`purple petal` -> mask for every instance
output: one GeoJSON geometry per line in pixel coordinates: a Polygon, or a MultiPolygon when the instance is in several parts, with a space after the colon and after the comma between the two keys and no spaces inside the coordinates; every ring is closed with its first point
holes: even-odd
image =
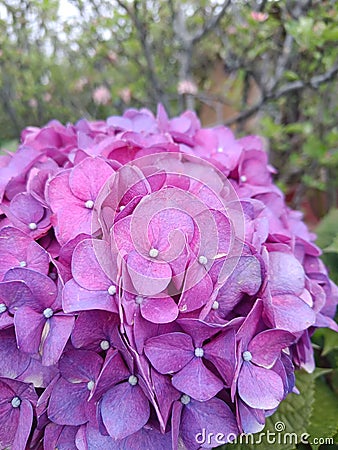
{"type": "Polygon", "coordinates": [[[100,371],[102,364],[102,358],[96,353],[92,351],[82,350],[68,350],[59,361],[59,368],[62,376],[71,383],[76,383],[92,381],[96,380],[100,371]]]}
{"type": "Polygon", "coordinates": [[[243,347],[247,347],[252,338],[256,335],[261,323],[262,314],[263,308],[263,304],[262,300],[258,299],[255,303],[253,307],[243,323],[239,329],[237,335],[237,339],[242,341],[243,347]]]}
{"type": "Polygon", "coordinates": [[[173,373],[178,371],[188,364],[194,356],[194,349],[192,339],[187,334],[176,332],[166,334],[148,339],[144,349],[146,355],[155,369],[162,374],[173,373]]]}
{"type": "Polygon", "coordinates": [[[210,370],[206,368],[201,359],[196,357],[179,372],[173,376],[172,381],[174,387],[178,390],[201,402],[207,401],[216,395],[224,386],[224,385],[210,370]]]}
{"type": "Polygon", "coordinates": [[[100,405],[100,409],[103,422],[110,436],[116,439],[121,439],[126,437],[141,429],[148,421],[150,413],[150,409],[148,400],[139,386],[132,386],[127,382],[118,385],[108,391],[103,397],[100,405]]]}
{"type": "Polygon", "coordinates": [[[75,426],[83,424],[87,421],[87,409],[88,399],[90,392],[87,387],[87,383],[71,383],[66,380],[61,378],[55,385],[50,396],[48,408],[48,417],[57,424],[62,425],[70,425],[75,426]]]}
{"type": "Polygon", "coordinates": [[[48,366],[56,364],[60,357],[66,345],[74,326],[75,317],[71,316],[61,315],[55,315],[50,318],[48,322],[49,327],[49,331],[43,343],[41,351],[42,355],[42,364],[48,366]]]}
{"type": "Polygon", "coordinates": [[[46,426],[44,434],[44,450],[55,450],[55,448],[62,450],[76,450],[75,439],[78,431],[78,427],[72,426],[63,426],[51,423],[46,426]]]}
{"type": "Polygon", "coordinates": [[[280,356],[282,349],[290,346],[297,339],[292,334],[286,331],[270,329],[256,335],[249,344],[248,350],[252,355],[252,362],[260,366],[267,368],[271,368],[280,356]]]}
{"type": "Polygon", "coordinates": [[[24,372],[24,370],[28,367],[30,360],[29,355],[22,352],[18,349],[13,327],[5,330],[0,330],[0,339],[1,343],[0,350],[0,376],[13,379],[17,377],[24,372]]]}
{"type": "Polygon", "coordinates": [[[292,332],[296,332],[304,330],[308,328],[315,323],[316,319],[315,313],[301,298],[288,294],[283,295],[277,295],[272,298],[272,305],[271,312],[273,316],[273,322],[277,328],[283,329],[292,332]]]}
{"type": "Polygon", "coordinates": [[[156,323],[168,323],[173,321],[177,318],[178,314],[178,308],[174,300],[170,297],[160,297],[156,298],[145,298],[141,305],[141,313],[143,317],[151,322],[156,323]]]}
{"type": "Polygon", "coordinates": [[[22,306],[15,314],[14,319],[15,329],[18,347],[22,351],[30,354],[34,354],[38,353],[40,347],[42,334],[44,327],[46,323],[46,319],[42,313],[35,311],[29,307],[22,306]]]}
{"type": "Polygon", "coordinates": [[[22,449],[26,448],[27,441],[29,437],[31,430],[33,419],[33,409],[31,404],[28,400],[23,399],[20,406],[20,411],[19,420],[15,437],[12,446],[13,449],[22,449]]]}
{"type": "Polygon", "coordinates": [[[200,447],[205,448],[217,447],[222,443],[227,443],[233,440],[239,433],[236,421],[234,415],[228,405],[217,397],[205,402],[199,402],[192,399],[184,408],[182,413],[181,430],[182,438],[187,448],[196,449],[200,447]],[[208,442],[208,436],[210,436],[210,442],[208,442]]]}
{"type": "MultiPolygon", "coordinates": [[[[10,210],[13,215],[18,219],[25,224],[34,223],[38,223],[42,218],[44,214],[44,209],[40,202],[33,198],[30,194],[26,193],[18,193],[12,200],[10,204],[10,210]]],[[[29,231],[29,229],[26,230],[29,231]]]]}
{"type": "Polygon", "coordinates": [[[241,369],[238,380],[238,391],[239,395],[244,402],[252,408],[263,409],[275,409],[284,398],[284,388],[282,380],[273,370],[266,369],[262,367],[256,366],[250,362],[244,362],[241,369]]]}
{"type": "Polygon", "coordinates": [[[179,307],[180,311],[184,312],[188,312],[193,311],[199,308],[205,304],[209,299],[213,291],[213,284],[211,278],[207,272],[197,278],[196,284],[193,283],[189,277],[189,271],[186,277],[186,281],[183,290],[179,303],[179,307]]]}
{"type": "Polygon", "coordinates": [[[305,276],[303,267],[294,256],[286,253],[278,252],[270,252],[269,257],[270,270],[269,273],[271,294],[293,294],[298,295],[303,291],[305,282],[305,276]]]}
{"type": "Polygon", "coordinates": [[[64,311],[68,313],[78,311],[93,310],[95,309],[108,311],[118,313],[117,306],[113,297],[114,296],[109,295],[107,291],[88,291],[80,286],[72,279],[67,282],[64,287],[62,303],[64,311]]]}
{"type": "Polygon", "coordinates": [[[240,419],[241,426],[244,433],[248,434],[249,433],[257,433],[263,430],[265,423],[265,415],[264,410],[255,409],[251,408],[239,399],[238,400],[238,408],[240,419]]]}
{"type": "Polygon", "coordinates": [[[164,424],[167,424],[170,414],[172,405],[175,401],[179,399],[181,394],[173,387],[171,381],[170,377],[160,374],[156,371],[152,369],[151,372],[151,377],[153,385],[154,392],[159,405],[160,410],[163,417],[164,424]]]}

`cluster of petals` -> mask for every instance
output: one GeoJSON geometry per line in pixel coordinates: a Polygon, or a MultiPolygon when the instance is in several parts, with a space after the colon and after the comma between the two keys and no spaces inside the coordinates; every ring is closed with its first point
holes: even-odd
{"type": "Polygon", "coordinates": [[[170,120],[160,104],[156,117],[149,110],[129,110],[121,117],[113,116],[104,121],[89,122],[85,119],[65,126],[54,120],[42,128],[29,127],[23,131],[18,151],[0,157],[0,449],[139,450],[166,450],[210,448],[220,445],[215,436],[223,435],[224,443],[233,441],[238,434],[262,431],[266,420],[290,393],[299,394],[294,375],[296,369],[314,370],[314,360],[310,337],[318,326],[338,330],[333,318],[338,300],[338,290],[319,257],[321,253],[298,212],[287,208],[282,193],[273,182],[274,168],[270,166],[261,139],[255,135],[236,139],[231,130],[224,127],[202,128],[194,112],[188,111],[170,120]],[[198,438],[202,432],[211,438],[202,444],[198,438]]]}

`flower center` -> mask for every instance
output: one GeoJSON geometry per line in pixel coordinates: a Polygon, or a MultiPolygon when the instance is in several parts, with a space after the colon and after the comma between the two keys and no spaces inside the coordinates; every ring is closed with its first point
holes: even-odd
{"type": "Polygon", "coordinates": [[[50,308],[46,308],[43,312],[44,317],[47,319],[51,318],[52,317],[54,313],[52,309],[50,308]]]}
{"type": "Polygon", "coordinates": [[[105,340],[102,340],[100,344],[101,349],[104,350],[108,350],[110,348],[110,344],[109,341],[105,340]]]}
{"type": "Polygon", "coordinates": [[[95,384],[93,380],[90,380],[87,384],[87,389],[90,391],[92,391],[93,387],[94,389],[94,384],[95,384]]]}
{"type": "Polygon", "coordinates": [[[159,256],[159,251],[155,248],[151,248],[153,249],[150,249],[149,254],[150,257],[153,258],[157,258],[158,254],[159,256]]]}
{"type": "Polygon", "coordinates": [[[252,355],[250,351],[244,351],[242,355],[243,360],[246,361],[251,361],[252,359],[252,355]]]}
{"type": "Polygon", "coordinates": [[[180,399],[181,403],[184,405],[185,405],[189,404],[191,400],[190,396],[189,396],[185,394],[183,394],[180,399]]]}
{"type": "Polygon", "coordinates": [[[124,204],[123,206],[122,204],[119,208],[120,211],[123,211],[125,208],[124,204]]]}
{"type": "Polygon", "coordinates": [[[245,175],[241,175],[240,177],[240,181],[244,183],[245,182],[247,181],[247,176],[245,175]]]}
{"type": "Polygon", "coordinates": [[[7,306],[3,303],[1,303],[0,306],[0,314],[4,313],[7,309],[7,306]]]}
{"type": "Polygon", "coordinates": [[[138,382],[138,380],[136,376],[132,375],[131,374],[128,380],[128,381],[131,386],[135,386],[138,382]]]}
{"type": "Polygon", "coordinates": [[[219,308],[219,302],[215,300],[212,305],[212,309],[214,310],[218,310],[219,308]]]}
{"type": "Polygon", "coordinates": [[[26,261],[21,261],[19,264],[19,266],[23,268],[27,266],[27,265],[26,261]]]}
{"type": "Polygon", "coordinates": [[[93,209],[94,205],[94,201],[92,200],[87,200],[85,203],[85,207],[88,209],[93,209]]]}
{"type": "Polygon", "coordinates": [[[15,396],[11,401],[11,404],[13,408],[18,408],[21,404],[21,399],[19,397],[15,396]]]}
{"type": "Polygon", "coordinates": [[[116,287],[113,285],[111,285],[108,289],[108,294],[112,296],[116,294],[116,287]]]}
{"type": "Polygon", "coordinates": [[[198,260],[201,265],[206,265],[208,261],[207,257],[203,255],[201,255],[198,260]]]}
{"type": "Polygon", "coordinates": [[[225,150],[221,147],[218,147],[217,152],[219,153],[221,153],[225,150]]]}
{"type": "Polygon", "coordinates": [[[204,353],[204,350],[201,348],[195,348],[195,349],[194,353],[196,357],[203,357],[204,353]]]}
{"type": "Polygon", "coordinates": [[[37,229],[37,224],[32,222],[33,223],[29,223],[28,228],[33,231],[37,229]]]}
{"type": "Polygon", "coordinates": [[[143,301],[144,300],[142,296],[136,296],[135,298],[135,302],[136,304],[141,305],[143,301]]]}

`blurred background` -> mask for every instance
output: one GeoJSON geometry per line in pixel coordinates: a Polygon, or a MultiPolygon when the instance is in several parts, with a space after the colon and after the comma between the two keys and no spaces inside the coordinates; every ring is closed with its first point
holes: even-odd
{"type": "MultiPolygon", "coordinates": [[[[208,0],[0,0],[0,147],[12,150],[17,144],[22,129],[29,125],[41,126],[53,118],[65,123],[82,117],[98,119],[123,112],[128,107],[147,107],[156,112],[156,106],[160,101],[173,116],[188,108],[196,110],[204,126],[223,124],[231,126],[237,135],[255,133],[265,136],[271,162],[278,170],[276,181],[283,190],[291,207],[303,210],[307,222],[313,230],[331,209],[337,207],[338,125],[338,2],[334,0],[230,0],[224,1],[208,0]]],[[[326,230],[323,247],[338,250],[337,213],[333,212],[326,221],[334,238],[328,241],[326,230]]]]}

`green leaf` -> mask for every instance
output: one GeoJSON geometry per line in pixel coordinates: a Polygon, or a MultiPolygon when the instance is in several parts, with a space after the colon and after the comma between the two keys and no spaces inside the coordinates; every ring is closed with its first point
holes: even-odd
{"type": "Polygon", "coordinates": [[[296,385],[300,392],[300,395],[291,393],[281,404],[277,411],[271,417],[267,418],[266,425],[263,431],[254,435],[242,438],[242,443],[230,444],[219,448],[226,450],[271,450],[272,447],[275,450],[292,450],[296,448],[296,443],[300,441],[299,437],[306,432],[310,420],[314,398],[314,385],[315,379],[313,374],[309,374],[302,371],[297,373],[296,380],[296,385]],[[285,429],[280,432],[276,431],[280,427],[285,429]],[[257,443],[251,443],[252,441],[257,443]]]}
{"type": "Polygon", "coordinates": [[[313,406],[313,413],[310,420],[310,424],[308,428],[308,433],[310,434],[309,441],[313,450],[317,450],[321,444],[314,443],[317,438],[329,438],[334,436],[338,430],[338,398],[329,387],[322,379],[317,379],[315,383],[315,398],[313,406]]]}

